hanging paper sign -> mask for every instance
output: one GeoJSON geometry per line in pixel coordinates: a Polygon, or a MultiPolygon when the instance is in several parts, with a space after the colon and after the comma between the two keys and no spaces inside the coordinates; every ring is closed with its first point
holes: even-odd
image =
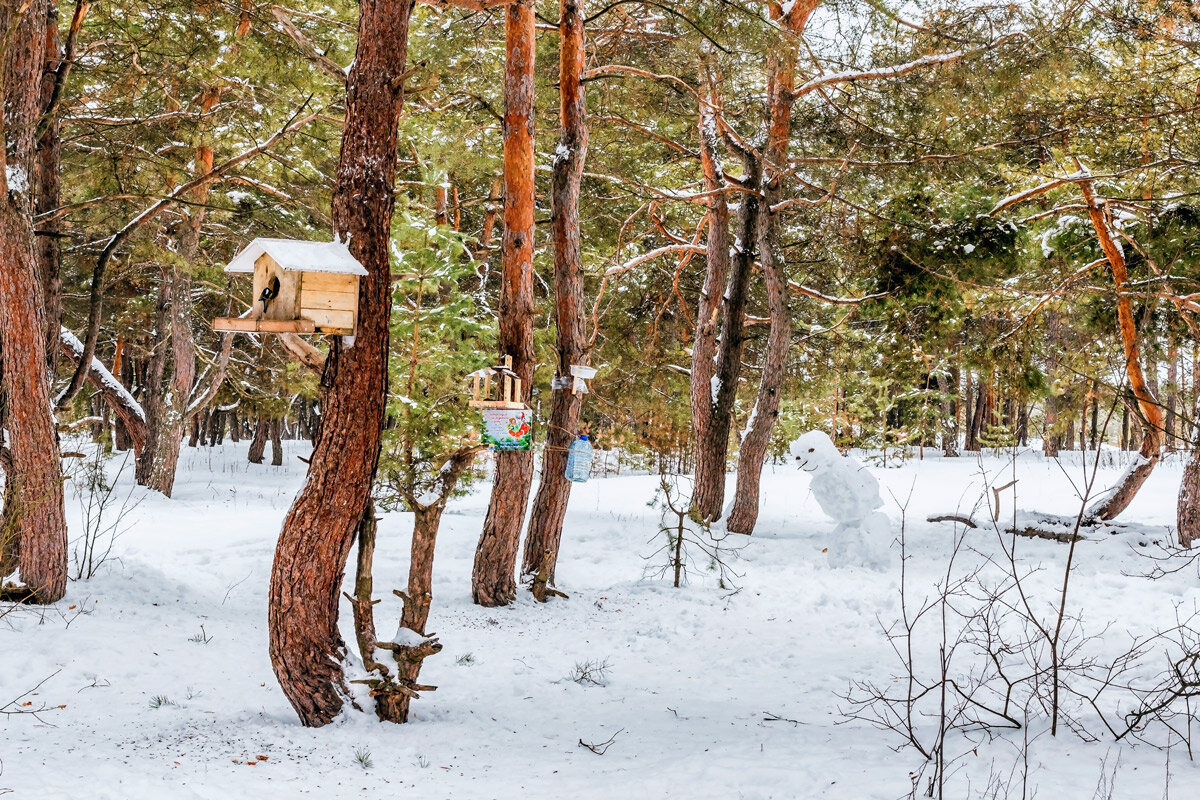
{"type": "Polygon", "coordinates": [[[482,430],[482,443],[493,449],[501,451],[527,451],[531,448],[532,434],[533,410],[526,409],[484,408],[482,412],[483,419],[482,430]]]}

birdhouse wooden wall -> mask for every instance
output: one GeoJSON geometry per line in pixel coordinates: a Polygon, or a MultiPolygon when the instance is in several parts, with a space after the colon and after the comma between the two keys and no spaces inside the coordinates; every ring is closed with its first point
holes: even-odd
{"type": "Polygon", "coordinates": [[[318,331],[342,333],[352,333],[357,323],[359,276],[336,273],[304,272],[301,279],[300,296],[300,316],[313,322],[318,331]]]}
{"type": "Polygon", "coordinates": [[[282,321],[302,319],[312,321],[315,332],[328,333],[353,334],[356,325],[358,302],[358,276],[347,274],[300,271],[284,269],[269,255],[265,253],[255,261],[253,294],[256,314],[262,319],[282,321]],[[274,279],[279,281],[278,294],[266,304],[265,313],[261,299],[263,290],[271,286],[274,279]]]}

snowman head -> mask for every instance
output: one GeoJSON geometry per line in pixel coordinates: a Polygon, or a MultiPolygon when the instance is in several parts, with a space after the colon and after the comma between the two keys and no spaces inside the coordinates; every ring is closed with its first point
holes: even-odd
{"type": "Polygon", "coordinates": [[[790,453],[800,468],[806,471],[813,472],[830,466],[842,456],[828,435],[822,431],[814,430],[804,434],[790,445],[790,453]]]}

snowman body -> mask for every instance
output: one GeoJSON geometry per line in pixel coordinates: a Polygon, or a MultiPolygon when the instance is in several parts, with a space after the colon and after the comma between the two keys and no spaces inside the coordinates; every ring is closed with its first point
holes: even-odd
{"type": "Polygon", "coordinates": [[[891,526],[887,516],[878,510],[883,506],[877,479],[855,459],[841,455],[827,435],[820,431],[810,431],[791,444],[790,452],[800,468],[811,475],[811,491],[821,509],[837,523],[832,541],[828,548],[830,563],[836,566],[862,565],[871,566],[886,566],[891,543],[890,536],[891,526]]]}

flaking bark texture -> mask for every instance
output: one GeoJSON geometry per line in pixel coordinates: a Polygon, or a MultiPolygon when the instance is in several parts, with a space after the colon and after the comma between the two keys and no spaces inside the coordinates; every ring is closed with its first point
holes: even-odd
{"type": "MultiPolygon", "coordinates": [[[[690,396],[694,428],[698,444],[705,441],[713,411],[714,397],[713,383],[722,297],[729,273],[729,208],[725,192],[726,184],[721,170],[719,140],[715,116],[716,96],[711,77],[702,72],[705,79],[701,104],[699,134],[701,163],[708,199],[708,236],[706,244],[705,279],[697,307],[697,323],[691,363],[690,396]]],[[[723,494],[724,462],[717,466],[699,445],[696,449],[695,481],[697,485],[711,483],[718,479],[711,473],[720,470],[721,490],[717,496],[715,512],[719,515],[723,494]]],[[[714,492],[710,488],[702,505],[693,496],[693,508],[701,517],[715,513],[710,500],[714,492]]]]}
{"type": "MultiPolygon", "coordinates": [[[[59,232],[61,227],[57,218],[51,218],[41,224],[36,249],[39,271],[42,283],[45,312],[45,333],[47,354],[52,374],[59,352],[58,344],[62,313],[59,232]]],[[[34,178],[34,214],[38,215],[55,210],[61,205],[61,149],[60,122],[57,114],[51,114],[37,139],[34,178]]],[[[47,20],[44,37],[44,58],[40,81],[40,107],[43,112],[48,110],[55,97],[62,54],[58,31],[58,10],[49,2],[46,7],[47,20]]]]}
{"type": "Polygon", "coordinates": [[[551,182],[551,215],[554,261],[555,316],[558,364],[542,464],[541,481],[534,502],[524,548],[522,574],[531,575],[547,567],[547,579],[552,585],[571,487],[565,473],[568,449],[578,436],[583,397],[571,391],[570,365],[588,363],[583,320],[583,278],[579,218],[579,194],[588,145],[585,96],[583,83],[584,57],[583,3],[579,0],[560,0],[560,108],[562,129],[551,182]]]}
{"type": "Polygon", "coordinates": [[[322,378],[322,411],[307,480],[284,521],[272,568],[268,618],[272,666],[284,692],[306,726],[319,726],[331,722],[342,708],[345,695],[344,644],[337,628],[339,592],[349,551],[368,504],[378,464],[386,395],[391,281],[388,250],[393,212],[398,119],[401,108],[412,0],[363,0],[360,5],[358,47],[348,77],[344,128],[332,204],[334,230],[369,273],[360,281],[358,330],[352,348],[336,337],[332,342],[322,378]]]}
{"type": "MultiPolygon", "coordinates": [[[[723,299],[722,325],[712,382],[712,412],[704,433],[698,440],[697,465],[691,512],[700,519],[709,522],[719,519],[723,512],[727,455],[745,340],[745,315],[750,277],[756,257],[760,198],[753,194],[746,193],[741,196],[735,223],[736,239],[740,244],[733,252],[728,283],[723,299]]],[[[743,162],[742,184],[748,188],[758,187],[761,181],[762,159],[753,152],[744,150],[739,153],[743,162]]]]}
{"type": "Polygon", "coordinates": [[[59,446],[51,408],[43,286],[36,259],[30,179],[34,162],[34,131],[40,99],[39,84],[45,49],[46,3],[34,1],[19,20],[9,2],[0,7],[0,29],[9,43],[8,53],[0,53],[0,67],[4,76],[0,93],[5,108],[0,160],[0,352],[4,353],[0,384],[8,401],[4,417],[8,436],[6,484],[11,483],[12,491],[6,494],[3,525],[19,544],[18,564],[24,581],[36,602],[47,603],[60,599],[65,593],[67,574],[67,537],[59,446]],[[9,173],[26,177],[21,185],[9,185],[9,173]]]}
{"type": "MultiPolygon", "coordinates": [[[[512,368],[522,380],[522,400],[528,403],[534,370],[532,264],[534,244],[534,100],[535,18],[532,0],[520,0],[506,6],[505,110],[503,117],[504,182],[505,186],[501,292],[499,307],[499,354],[512,356],[512,368]]],[[[533,455],[530,451],[498,453],[489,506],[473,563],[472,592],[474,603],[484,606],[506,605],[516,599],[516,557],[532,481],[533,455]]]]}
{"type": "Polygon", "coordinates": [[[763,198],[756,231],[759,259],[768,299],[770,325],[764,362],[757,396],[749,424],[740,444],[734,500],[727,523],[729,532],[751,534],[757,521],[762,467],[766,457],[773,428],[778,418],[782,387],[792,332],[792,318],[788,303],[784,253],[781,247],[778,215],[771,207],[781,199],[783,174],[788,170],[792,111],[794,103],[795,69],[800,37],[811,13],[819,0],[794,4],[785,16],[779,6],[771,6],[771,16],[778,19],[787,32],[778,53],[773,55],[769,65],[766,163],[762,167],[761,191],[763,198]]]}

